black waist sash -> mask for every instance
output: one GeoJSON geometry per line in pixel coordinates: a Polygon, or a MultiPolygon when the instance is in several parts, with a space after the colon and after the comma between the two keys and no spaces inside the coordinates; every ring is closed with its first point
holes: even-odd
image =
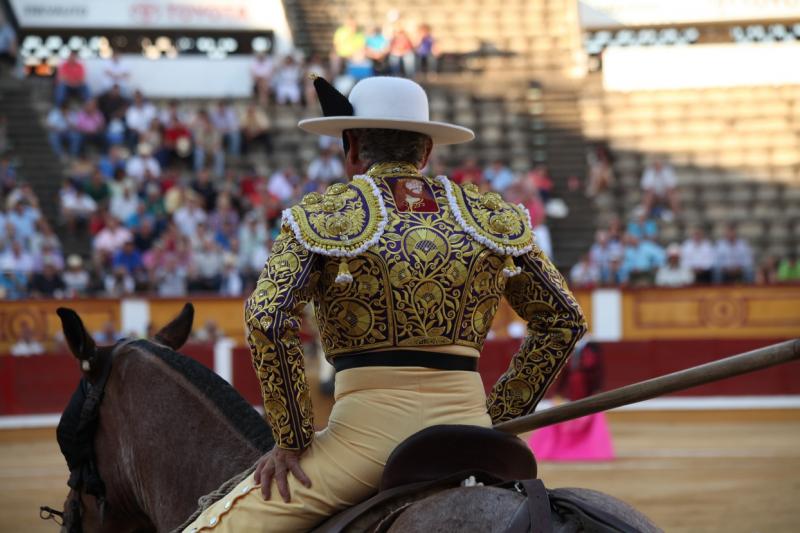
{"type": "Polygon", "coordinates": [[[444,353],[416,350],[403,350],[399,349],[377,352],[356,354],[338,355],[333,358],[332,363],[337,372],[353,368],[376,366],[398,366],[403,367],[414,366],[441,370],[478,371],[478,358],[444,353]]]}

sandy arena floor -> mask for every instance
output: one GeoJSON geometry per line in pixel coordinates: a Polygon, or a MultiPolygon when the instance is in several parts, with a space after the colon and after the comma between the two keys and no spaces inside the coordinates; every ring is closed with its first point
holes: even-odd
{"type": "MultiPolygon", "coordinates": [[[[800,522],[800,411],[770,412],[674,413],[618,413],[610,417],[619,459],[612,462],[591,464],[549,463],[540,465],[540,476],[549,487],[580,486],[600,490],[626,500],[647,514],[667,532],[795,532],[800,522]]],[[[45,504],[59,509],[66,494],[66,466],[57,448],[54,429],[0,431],[0,532],[57,532],[55,523],[38,520],[38,507],[45,504]]]]}

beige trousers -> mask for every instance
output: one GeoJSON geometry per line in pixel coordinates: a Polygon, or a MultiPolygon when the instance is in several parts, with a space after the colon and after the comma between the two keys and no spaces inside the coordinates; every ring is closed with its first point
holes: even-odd
{"type": "Polygon", "coordinates": [[[301,458],[301,466],[312,482],[311,488],[305,488],[290,473],[291,502],[283,503],[273,480],[272,499],[265,501],[251,475],[207,510],[183,532],[211,530],[218,532],[300,532],[309,530],[331,516],[368,498],[376,492],[388,456],[400,442],[425,427],[441,424],[465,424],[491,427],[491,422],[486,410],[484,390],[478,372],[445,371],[413,367],[367,367],[349,369],[336,374],[335,403],[326,429],[317,433],[312,443],[301,458]]]}

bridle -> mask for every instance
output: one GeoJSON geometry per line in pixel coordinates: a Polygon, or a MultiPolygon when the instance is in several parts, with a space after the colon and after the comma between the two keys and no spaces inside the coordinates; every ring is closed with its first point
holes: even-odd
{"type": "MultiPolygon", "coordinates": [[[[94,445],[94,438],[99,418],[99,411],[114,358],[119,350],[134,341],[130,339],[121,339],[114,345],[96,382],[92,384],[85,376],[81,378],[78,386],[61,418],[57,430],[57,440],[70,469],[70,476],[67,484],[72,490],[67,503],[67,512],[58,511],[46,506],[40,507],[40,519],[52,520],[66,528],[66,533],[83,533],[83,524],[84,507],[81,500],[81,494],[85,493],[96,497],[100,513],[100,523],[104,520],[106,505],[106,488],[98,470],[94,445]]],[[[96,351],[92,356],[81,361],[81,367],[84,372],[89,372],[98,362],[98,356],[96,351]]]]}

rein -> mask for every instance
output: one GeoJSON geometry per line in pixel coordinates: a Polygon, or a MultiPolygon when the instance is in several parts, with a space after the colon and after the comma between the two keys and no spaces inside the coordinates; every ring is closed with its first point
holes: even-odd
{"type": "MultiPolygon", "coordinates": [[[[106,501],[106,489],[97,467],[94,440],[99,420],[99,411],[114,358],[118,351],[132,341],[124,338],[113,347],[96,382],[92,385],[86,377],[82,377],[76,390],[62,416],[57,429],[57,439],[70,471],[68,485],[74,492],[68,503],[69,508],[64,514],[47,507],[40,507],[40,518],[45,519],[52,519],[58,522],[57,517],[64,521],[69,533],[82,533],[82,518],[83,512],[80,496],[82,492],[96,497],[100,513],[100,522],[104,520],[106,501]]],[[[96,355],[81,361],[81,367],[84,372],[89,372],[98,361],[96,355]]]]}

